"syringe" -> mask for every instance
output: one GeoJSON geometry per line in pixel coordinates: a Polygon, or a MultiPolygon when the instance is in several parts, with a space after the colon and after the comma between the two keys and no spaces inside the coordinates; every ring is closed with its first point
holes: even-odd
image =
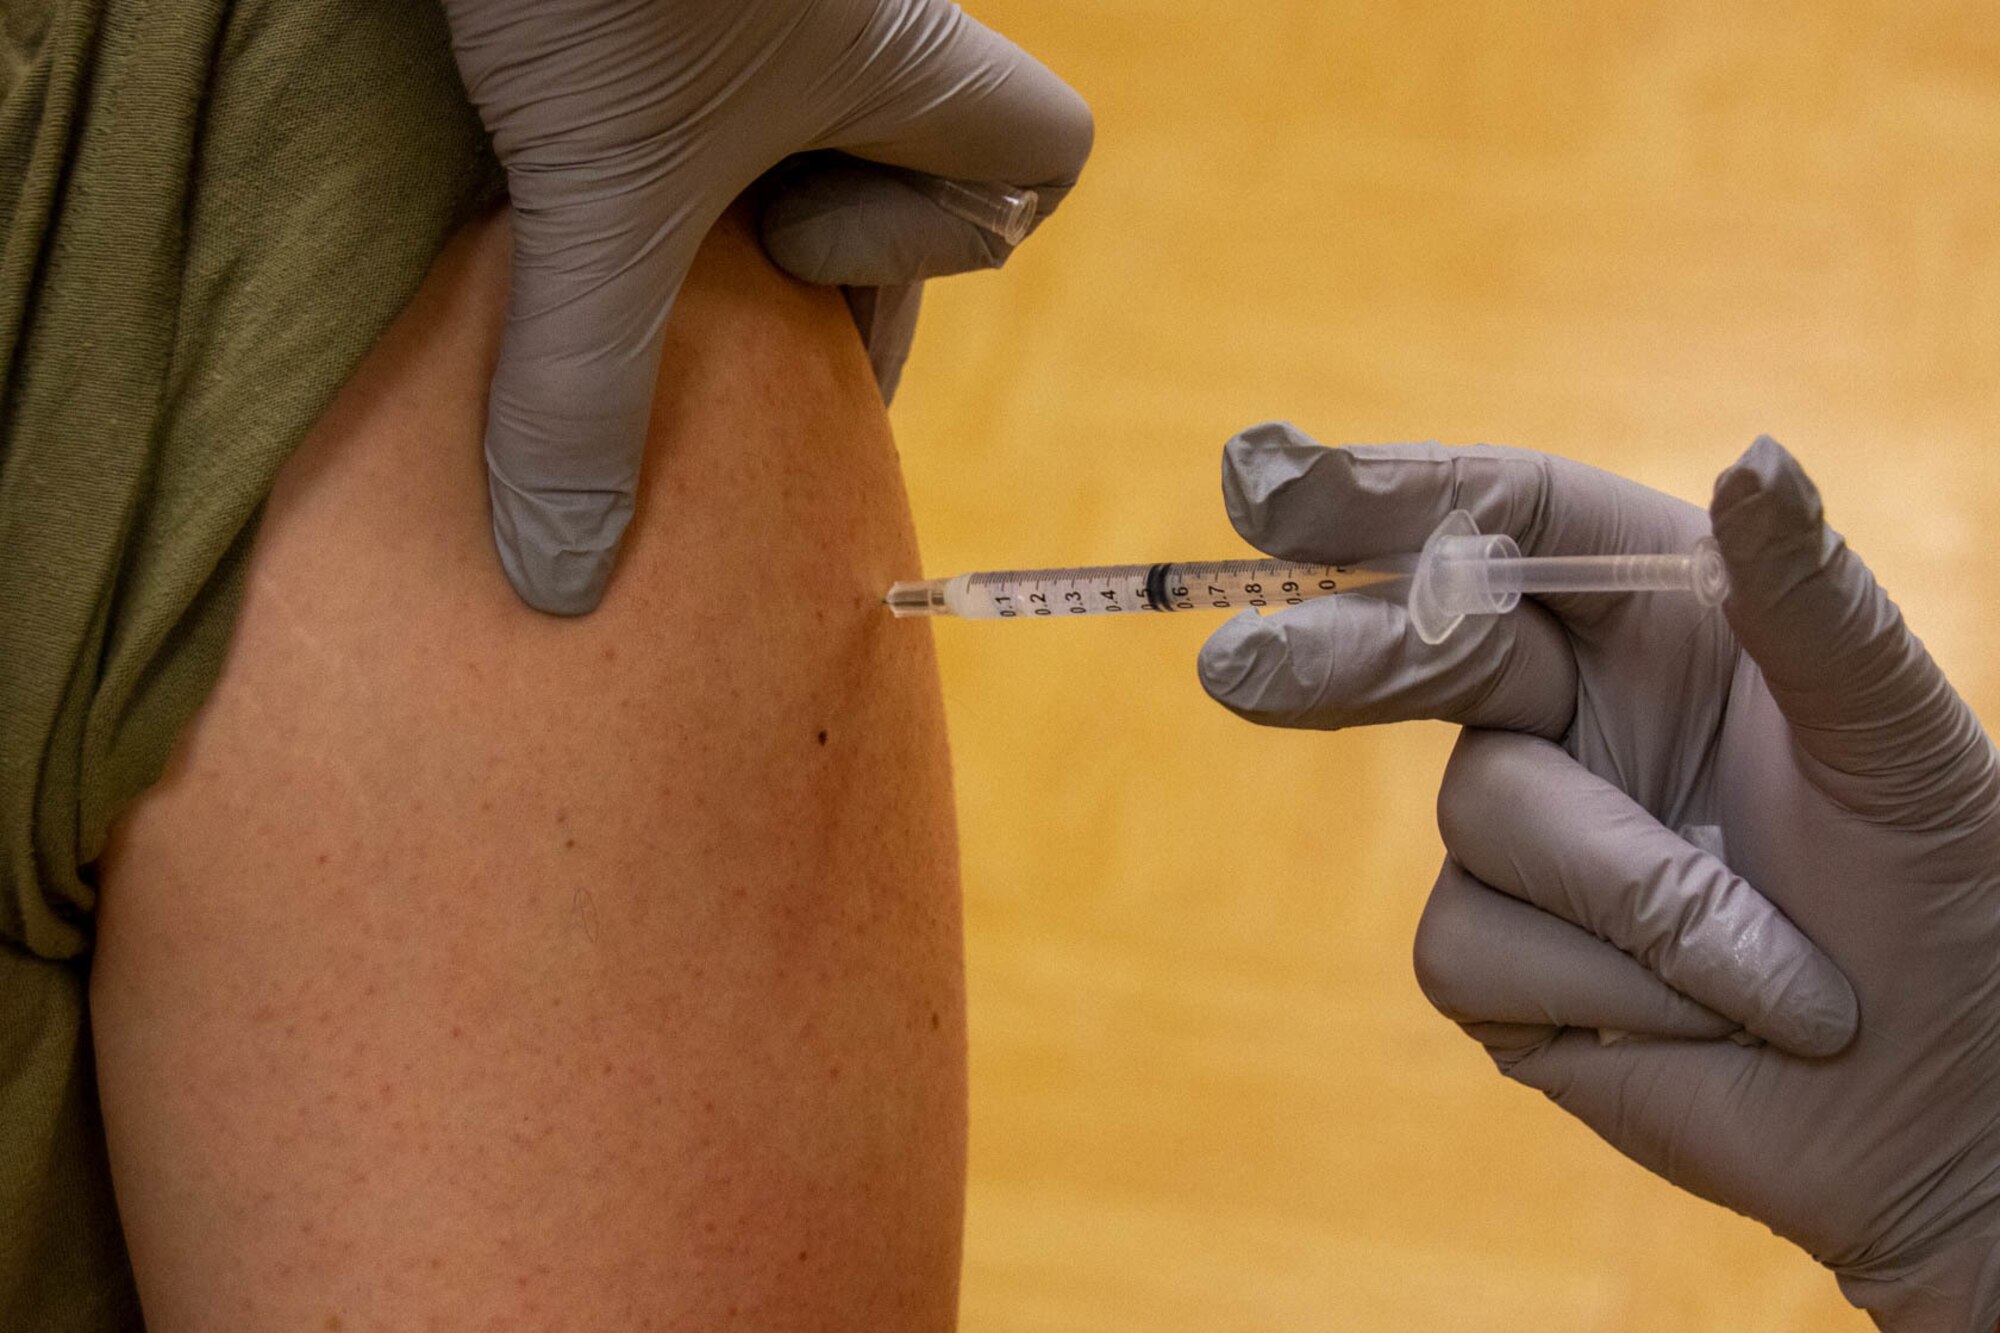
{"type": "Polygon", "coordinates": [[[1420,639],[1440,644],[1466,616],[1510,612],[1525,592],[1690,592],[1704,607],[1719,604],[1728,594],[1729,579],[1714,539],[1705,537],[1686,553],[1523,557],[1512,537],[1479,533],[1469,513],[1456,509],[1434,530],[1421,552],[1341,566],[1268,560],[1168,563],[996,571],[893,584],[884,600],[895,616],[954,616],[971,619],[1031,619],[1157,611],[1285,607],[1326,596],[1359,591],[1402,597],[1420,639]]]}

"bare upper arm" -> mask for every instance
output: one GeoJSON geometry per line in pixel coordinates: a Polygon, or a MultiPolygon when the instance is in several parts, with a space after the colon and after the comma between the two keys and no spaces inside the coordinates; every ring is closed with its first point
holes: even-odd
{"type": "Polygon", "coordinates": [[[918,567],[887,423],[838,297],[778,276],[734,218],[709,239],[670,327],[639,510],[603,608],[581,621],[551,620],[517,604],[491,553],[478,432],[506,291],[505,215],[465,230],[279,479],[222,680],[161,781],[123,821],[106,864],[91,1006],[114,1178],[150,1328],[941,1328],[953,1323],[963,1182],[964,1044],[955,847],[935,669],[925,629],[880,614],[879,590],[918,567]]]}

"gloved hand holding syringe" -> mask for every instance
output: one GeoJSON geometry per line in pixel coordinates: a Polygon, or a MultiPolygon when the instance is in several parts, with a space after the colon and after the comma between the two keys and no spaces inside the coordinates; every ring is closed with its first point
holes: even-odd
{"type": "Polygon", "coordinates": [[[1223,501],[1238,534],[1273,560],[981,574],[896,587],[900,612],[1010,618],[1148,609],[1287,608],[1223,621],[1199,651],[1200,684],[1217,702],[1258,725],[1327,731],[1428,719],[1463,728],[1435,800],[1444,856],[1411,951],[1421,990],[1514,1080],[1540,1091],[1642,1167],[1769,1226],[1820,1260],[1887,1333],[1988,1333],[2000,1317],[2000,839],[2000,753],[1862,560],[1827,522],[1819,492],[1793,457],[1765,436],[1720,476],[1707,511],[1569,459],[1514,449],[1403,444],[1326,449],[1286,422],[1243,430],[1223,448],[1223,501]],[[1515,607],[1523,593],[1542,594],[1511,616],[1478,621],[1436,648],[1463,616],[1515,607]],[[1575,597],[1575,592],[1673,590],[1696,598],[1575,597]],[[1506,536],[1476,534],[1471,514],[1506,536]]]}
{"type": "Polygon", "coordinates": [[[1523,557],[1515,541],[1504,534],[1480,534],[1468,512],[1455,509],[1432,533],[1421,552],[1346,565],[1322,565],[1273,560],[1165,563],[982,572],[892,585],[884,601],[896,616],[955,616],[974,619],[1006,619],[1205,609],[1233,610],[1298,605],[1313,598],[1356,592],[1405,600],[1413,628],[1428,645],[1440,643],[1468,616],[1511,612],[1523,594],[1594,592],[1690,592],[1704,606],[1720,605],[1730,589],[1727,573],[1714,538],[1702,537],[1689,552],[1523,557]]]}

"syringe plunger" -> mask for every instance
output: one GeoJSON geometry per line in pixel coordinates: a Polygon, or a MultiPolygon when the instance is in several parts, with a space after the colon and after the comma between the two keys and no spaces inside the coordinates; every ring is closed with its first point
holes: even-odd
{"type": "Polygon", "coordinates": [[[1523,557],[1515,540],[1503,534],[1480,534],[1468,511],[1454,510],[1427,539],[1411,588],[1408,609],[1412,624],[1426,644],[1440,644],[1466,616],[1500,614],[1514,609],[1523,594],[1574,592],[1687,591],[1706,607],[1724,601],[1731,586],[1720,549],[1712,537],[1702,537],[1688,553],[1523,557]]]}

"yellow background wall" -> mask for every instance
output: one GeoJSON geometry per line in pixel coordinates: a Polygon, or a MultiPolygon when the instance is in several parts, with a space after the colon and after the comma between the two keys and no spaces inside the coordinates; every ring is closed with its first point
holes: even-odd
{"type": "MultiPolygon", "coordinates": [[[[2000,31],[1987,4],[1317,3],[1312,0],[974,0],[974,13],[1037,53],[1093,102],[1099,145],[1082,189],[1003,273],[936,284],[895,415],[929,570],[1241,555],[1218,498],[1219,444],[1243,424],[1284,415],[1328,441],[1498,441],[1557,451],[1704,502],[1714,475],[1762,429],[1788,443],[1820,481],[1832,520],[1870,561],[1982,716],[2000,703],[1990,530],[2000,513],[2000,31]]],[[[938,627],[963,815],[972,1032],[973,1142],[963,1313],[968,1332],[1481,1328],[1491,1330],[1865,1329],[1826,1273],[1761,1227],[1656,1182],[1534,1094],[1509,1084],[1416,990],[1408,959],[1412,930],[1441,855],[1431,803],[1451,732],[1437,723],[1332,735],[1257,730],[1205,700],[1193,663],[1211,617],[938,627]]]]}

